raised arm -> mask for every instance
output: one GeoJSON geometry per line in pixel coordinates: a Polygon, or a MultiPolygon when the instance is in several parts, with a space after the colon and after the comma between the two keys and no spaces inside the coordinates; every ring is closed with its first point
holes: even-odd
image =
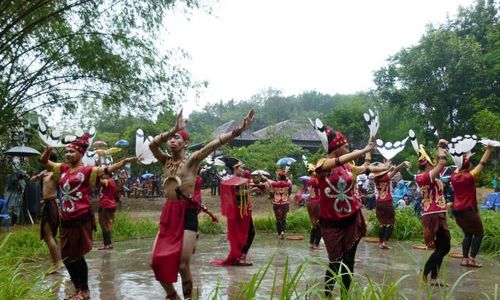
{"type": "Polygon", "coordinates": [[[251,109],[248,113],[239,127],[230,132],[221,135],[217,138],[213,140],[206,145],[201,149],[193,153],[188,160],[187,163],[190,167],[197,165],[210,154],[213,153],[216,149],[237,137],[245,130],[246,130],[253,120],[254,114],[254,109],[251,109]]]}
{"type": "Polygon", "coordinates": [[[165,153],[161,148],[161,144],[166,142],[179,131],[185,129],[185,121],[183,117],[183,111],[182,108],[177,116],[176,120],[176,124],[173,128],[154,137],[152,141],[150,142],[149,147],[155,158],[163,164],[165,164],[168,159],[171,157],[165,153]]]}
{"type": "MultiPolygon", "coordinates": [[[[336,158],[328,158],[324,160],[319,167],[319,171],[327,171],[344,164],[357,158],[365,154],[374,150],[375,146],[375,141],[372,139],[368,145],[364,148],[360,150],[356,150],[336,158]]],[[[366,171],[366,167],[358,167],[361,168],[360,172],[366,171]]]]}
{"type": "Polygon", "coordinates": [[[410,162],[406,161],[403,162],[394,168],[388,173],[388,177],[391,178],[396,174],[402,169],[407,169],[411,167],[411,166],[410,162]]]}
{"type": "Polygon", "coordinates": [[[435,167],[430,171],[430,176],[432,180],[437,177],[446,165],[447,163],[447,141],[445,140],[440,140],[438,146],[438,154],[437,163],[435,167]]]}
{"type": "Polygon", "coordinates": [[[477,179],[484,168],[490,156],[493,149],[492,146],[487,146],[479,163],[471,172],[471,173],[476,181],[477,179]]]}
{"type": "Polygon", "coordinates": [[[39,160],[42,165],[43,165],[45,169],[49,171],[53,171],[53,168],[58,164],[49,160],[49,159],[52,149],[51,147],[47,146],[44,151],[41,155],[39,160]]]}

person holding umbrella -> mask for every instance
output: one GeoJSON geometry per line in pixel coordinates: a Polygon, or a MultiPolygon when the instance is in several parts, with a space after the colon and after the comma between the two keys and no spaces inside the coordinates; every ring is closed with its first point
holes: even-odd
{"type": "Polygon", "coordinates": [[[61,255],[75,288],[75,294],[68,298],[73,300],[90,299],[90,294],[88,283],[88,268],[84,257],[92,248],[92,231],[95,227],[95,221],[90,202],[91,189],[95,187],[98,177],[108,172],[112,172],[122,167],[127,163],[137,162],[138,157],[130,157],[108,167],[100,167],[84,166],[81,159],[89,146],[89,134],[85,133],[66,146],[65,155],[66,163],[55,163],[49,159],[51,148],[47,147],[41,156],[40,162],[44,165],[45,169],[54,173],[54,180],[58,181],[62,193],[61,222],[60,234],[61,238],[61,255]]]}
{"type": "Polygon", "coordinates": [[[192,297],[193,285],[190,267],[190,259],[195,248],[198,225],[196,210],[188,207],[194,189],[196,178],[196,172],[200,163],[218,148],[240,135],[253,122],[254,110],[251,109],[239,127],[230,132],[223,134],[186,158],[185,149],[189,141],[189,135],[185,128],[185,122],[183,118],[182,109],[177,117],[175,126],[169,130],[155,137],[149,145],[149,148],[156,159],[163,165],[165,178],[163,186],[166,199],[160,219],[159,232],[154,242],[152,253],[152,266],[156,279],[161,283],[167,294],[167,299],[180,299],[173,285],[177,280],[178,273],[181,273],[183,294],[185,299],[192,297]],[[161,148],[162,143],[167,144],[170,155],[166,154],[161,148]]]}

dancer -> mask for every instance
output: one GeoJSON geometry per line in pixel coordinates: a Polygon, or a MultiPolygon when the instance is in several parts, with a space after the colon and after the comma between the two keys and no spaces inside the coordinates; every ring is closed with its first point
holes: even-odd
{"type": "Polygon", "coordinates": [[[482,170],[484,169],[492,151],[492,146],[487,146],[479,163],[475,168],[471,170],[471,165],[469,157],[464,156],[462,166],[455,171],[451,176],[451,183],[453,187],[454,193],[453,211],[455,216],[456,224],[464,231],[464,238],[462,244],[463,258],[461,266],[482,267],[482,265],[475,259],[480,247],[484,233],[483,227],[477,206],[476,189],[476,182],[482,170]]]}
{"type": "Polygon", "coordinates": [[[329,268],[326,272],[325,281],[325,293],[327,297],[331,297],[335,282],[335,276],[340,274],[344,288],[341,291],[341,297],[346,299],[351,280],[349,272],[353,272],[356,249],[360,239],[366,234],[366,225],[361,211],[362,203],[354,194],[354,188],[357,174],[382,171],[384,168],[368,166],[366,163],[362,166],[353,166],[347,163],[369,152],[374,150],[375,144],[374,138],[364,149],[350,152],[347,138],[339,131],[335,132],[329,127],[317,126],[317,131],[326,147],[327,157],[318,161],[316,168],[319,178],[320,200],[320,223],[321,233],[327,249],[329,261],[329,268]],[[343,263],[349,270],[340,270],[343,263]]]}
{"type": "Polygon", "coordinates": [[[308,173],[310,178],[307,182],[310,197],[307,203],[307,208],[312,228],[311,227],[310,237],[309,248],[315,250],[320,250],[319,244],[321,239],[321,233],[319,221],[320,211],[320,195],[319,184],[318,179],[315,172],[315,167],[312,163],[307,165],[308,173]]]}
{"type": "MultiPolygon", "coordinates": [[[[388,245],[388,241],[393,232],[395,220],[395,211],[392,203],[391,186],[391,178],[403,168],[409,168],[411,165],[407,160],[395,167],[393,167],[385,171],[373,174],[378,194],[376,201],[376,217],[380,224],[379,239],[379,249],[390,249],[392,248],[388,245]]],[[[388,166],[390,166],[390,161],[387,162],[388,166]]]]}
{"type": "Polygon", "coordinates": [[[251,177],[251,172],[242,168],[245,164],[235,159],[230,157],[228,158],[223,158],[232,175],[232,176],[222,181],[220,186],[221,200],[221,213],[227,217],[227,235],[230,246],[230,251],[226,259],[212,262],[213,265],[223,266],[223,265],[246,266],[252,266],[251,262],[247,260],[247,255],[255,236],[255,231],[252,216],[252,204],[249,193],[252,184],[251,177]]]}
{"type": "MultiPolygon", "coordinates": [[[[53,264],[46,275],[53,274],[65,266],[61,258],[59,246],[55,238],[56,238],[60,222],[58,202],[58,184],[54,177],[53,172],[44,170],[37,175],[31,177],[31,181],[41,180],[42,186],[41,217],[40,227],[41,237],[46,243],[50,253],[53,264]]],[[[57,154],[53,150],[50,154],[50,161],[57,162],[57,154]]]]}
{"type": "Polygon", "coordinates": [[[437,163],[434,163],[427,153],[423,145],[418,145],[415,135],[411,130],[410,135],[412,144],[418,155],[420,173],[415,176],[415,180],[422,193],[422,222],[425,242],[428,248],[434,249],[434,251],[429,257],[425,264],[422,276],[423,282],[431,285],[440,286],[447,286],[438,280],[438,273],[442,263],[443,259],[450,250],[450,234],[446,218],[446,203],[443,197],[442,184],[439,178],[439,174],[445,166],[447,162],[447,149],[447,141],[442,139],[438,142],[438,154],[437,163]],[[431,278],[428,282],[428,276],[430,272],[431,278]]]}
{"type": "Polygon", "coordinates": [[[289,203],[290,203],[288,190],[291,186],[291,182],[288,179],[284,170],[280,170],[277,176],[278,181],[273,181],[261,174],[261,178],[270,183],[274,193],[273,202],[273,210],[275,215],[276,221],[276,227],[278,236],[280,239],[284,239],[284,235],[286,228],[286,220],[287,214],[289,210],[289,203]]]}
{"type": "Polygon", "coordinates": [[[99,219],[99,223],[101,228],[103,240],[103,244],[97,250],[112,250],[113,248],[111,237],[111,233],[116,207],[115,196],[117,188],[117,184],[112,178],[111,174],[106,173],[101,176],[100,180],[101,190],[99,201],[98,213],[99,219]]]}
{"type": "Polygon", "coordinates": [[[52,171],[54,179],[59,182],[59,186],[62,192],[61,223],[61,255],[75,288],[75,294],[68,299],[75,300],[90,299],[90,293],[88,285],[88,269],[84,255],[92,249],[92,231],[95,227],[95,221],[90,202],[91,189],[96,185],[97,178],[107,172],[112,172],[122,167],[127,163],[137,162],[137,157],[127,158],[106,168],[102,167],[83,166],[82,158],[89,145],[89,134],[85,133],[66,146],[65,153],[66,163],[61,164],[48,160],[52,149],[48,146],[41,156],[40,161],[48,171],[52,171]]]}
{"type": "Polygon", "coordinates": [[[193,200],[187,195],[193,194],[196,177],[196,172],[201,161],[219,147],[238,136],[249,126],[253,119],[254,112],[252,108],[240,126],[231,132],[223,134],[192,154],[189,158],[185,158],[185,148],[189,141],[189,135],[185,129],[185,122],[183,118],[182,109],[177,117],[175,127],[155,137],[149,145],[154,157],[164,165],[164,192],[166,199],[160,219],[159,232],[154,242],[152,253],[152,266],[157,280],[161,283],[167,294],[167,299],[180,299],[172,283],[177,281],[177,274],[181,273],[183,294],[185,299],[191,298],[193,289],[192,278],[189,265],[192,254],[195,247],[198,224],[196,210],[188,207],[188,202],[193,200]],[[159,145],[166,142],[170,155],[165,154],[159,145]]]}

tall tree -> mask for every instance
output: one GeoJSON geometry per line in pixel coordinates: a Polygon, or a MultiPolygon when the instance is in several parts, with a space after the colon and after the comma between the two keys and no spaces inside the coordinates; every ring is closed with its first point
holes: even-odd
{"type": "Polygon", "coordinates": [[[199,0],[142,0],[63,0],[59,1],[41,0],[31,1],[13,0],[0,2],[0,97],[0,132],[16,124],[22,116],[33,110],[62,106],[67,111],[74,111],[82,102],[112,107],[120,111],[138,109],[151,114],[151,108],[162,103],[172,103],[183,94],[184,89],[194,85],[187,71],[173,64],[173,57],[186,54],[181,51],[159,52],[156,43],[166,11],[170,10],[181,1],[191,8],[199,7],[199,0]]]}

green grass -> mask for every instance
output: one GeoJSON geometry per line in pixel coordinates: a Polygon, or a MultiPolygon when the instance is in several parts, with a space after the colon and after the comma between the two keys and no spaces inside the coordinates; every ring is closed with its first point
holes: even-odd
{"type": "MultiPolygon", "coordinates": [[[[420,219],[414,216],[412,210],[396,210],[396,219],[392,239],[401,240],[423,240],[422,225],[420,219]]],[[[376,236],[378,237],[380,226],[375,214],[375,210],[369,211],[367,215],[368,219],[368,236],[376,236]]]]}
{"type": "MultiPolygon", "coordinates": [[[[291,212],[287,215],[287,224],[286,228],[287,232],[305,233],[310,232],[311,226],[308,214],[306,208],[303,207],[291,212]]],[[[276,220],[273,213],[268,215],[269,216],[257,217],[253,219],[255,230],[259,232],[274,233],[276,232],[276,220]]]]}
{"type": "Polygon", "coordinates": [[[33,270],[26,268],[26,263],[30,261],[34,261],[47,255],[48,251],[43,243],[40,244],[32,232],[27,230],[14,234],[10,233],[3,237],[0,247],[0,299],[54,299],[54,294],[51,287],[44,287],[44,272],[33,270]]]}

